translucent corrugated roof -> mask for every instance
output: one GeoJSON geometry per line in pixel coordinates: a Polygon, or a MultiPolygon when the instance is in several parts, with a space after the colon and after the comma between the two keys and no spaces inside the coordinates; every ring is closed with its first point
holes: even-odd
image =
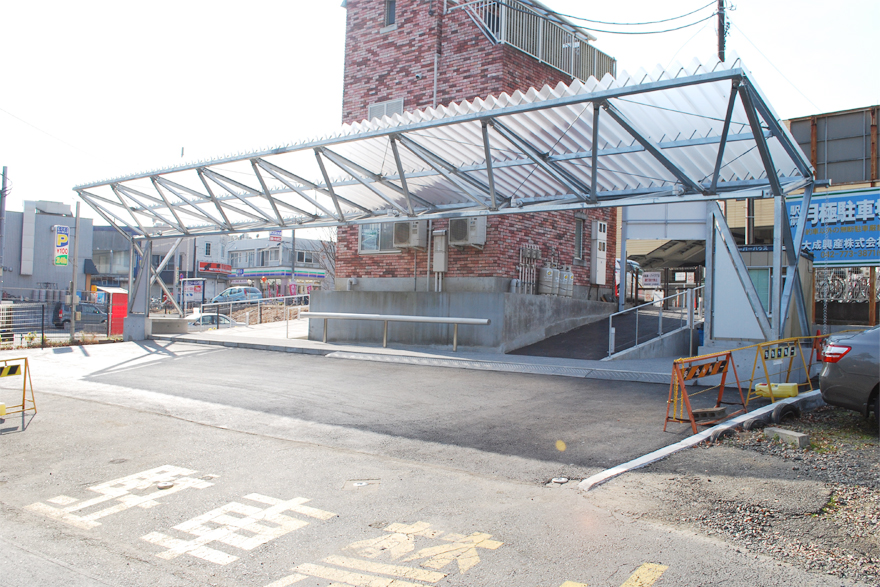
{"type": "Polygon", "coordinates": [[[747,72],[737,61],[704,65],[696,61],[687,66],[611,76],[462,102],[343,126],[337,135],[76,186],[75,191],[108,221],[144,234],[159,232],[164,236],[237,232],[383,221],[412,217],[431,218],[729,198],[759,197],[790,192],[812,181],[812,169],[747,72]],[[760,129],[758,141],[752,129],[760,129]]]}

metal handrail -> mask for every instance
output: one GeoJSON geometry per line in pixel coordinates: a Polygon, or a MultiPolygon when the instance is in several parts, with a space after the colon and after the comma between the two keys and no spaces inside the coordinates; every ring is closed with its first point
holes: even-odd
{"type": "Polygon", "coordinates": [[[387,348],[388,322],[432,323],[437,324],[454,324],[453,351],[457,351],[458,329],[459,324],[470,325],[491,325],[491,319],[455,317],[418,316],[406,315],[366,314],[329,312],[308,312],[300,313],[300,318],[319,318],[324,320],[323,337],[323,342],[327,343],[327,327],[329,319],[345,319],[375,321],[384,321],[383,348],[387,348]]]}
{"type": "MultiPolygon", "coordinates": [[[[261,323],[262,308],[266,306],[303,306],[308,307],[310,298],[310,294],[297,294],[299,295],[284,296],[269,298],[262,298],[232,301],[226,302],[215,302],[202,304],[199,309],[199,314],[218,314],[225,313],[232,314],[235,307],[241,308],[246,307],[256,306],[258,315],[258,323],[261,323]]],[[[221,327],[218,320],[217,328],[221,327]]]]}
{"type": "MultiPolygon", "coordinates": [[[[680,307],[686,310],[688,327],[693,328],[694,320],[693,296],[705,288],[705,285],[692,288],[688,288],[684,291],[620,311],[609,315],[609,345],[608,356],[610,357],[614,354],[616,345],[616,333],[613,324],[613,318],[630,312],[636,312],[636,323],[635,346],[639,346],[639,311],[648,307],[658,308],[658,328],[657,337],[663,334],[663,307],[666,301],[681,297],[685,297],[685,303],[680,307]]],[[[700,318],[702,318],[703,304],[699,303],[700,318]]],[[[682,313],[681,322],[684,323],[684,313],[682,313]]],[[[677,330],[685,328],[682,323],[677,330]]]]}
{"type": "Polygon", "coordinates": [[[573,77],[583,80],[593,76],[600,80],[606,72],[616,76],[616,60],[589,44],[589,38],[583,30],[579,34],[574,24],[568,27],[548,19],[546,15],[539,13],[531,5],[513,0],[474,0],[460,2],[447,8],[448,13],[462,8],[482,28],[485,35],[494,42],[510,45],[540,61],[573,77]]]}

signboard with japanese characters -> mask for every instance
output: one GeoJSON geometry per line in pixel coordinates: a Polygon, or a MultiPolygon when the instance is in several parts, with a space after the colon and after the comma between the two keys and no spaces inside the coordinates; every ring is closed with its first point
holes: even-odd
{"type": "Polygon", "coordinates": [[[802,211],[802,196],[789,197],[786,201],[790,224],[793,231],[802,212],[807,214],[803,250],[813,253],[815,266],[880,266],[880,188],[865,189],[813,194],[809,208],[802,211]]]}
{"type": "Polygon", "coordinates": [[[69,261],[70,227],[61,225],[54,226],[55,238],[55,244],[54,265],[59,266],[67,266],[69,261]]]}
{"type": "Polygon", "coordinates": [[[661,287],[661,272],[644,272],[642,275],[642,286],[648,288],[661,287]]]}
{"type": "Polygon", "coordinates": [[[270,242],[281,242],[282,240],[282,235],[281,231],[271,231],[270,234],[269,238],[270,242]]]}

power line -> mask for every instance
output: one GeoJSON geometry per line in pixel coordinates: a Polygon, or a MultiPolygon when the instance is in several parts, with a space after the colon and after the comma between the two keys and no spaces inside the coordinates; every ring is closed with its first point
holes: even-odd
{"type": "Polygon", "coordinates": [[[36,130],[74,149],[82,152],[93,158],[95,156],[81,148],[74,145],[41,129],[40,128],[2,108],[0,108],[1,111],[15,119],[36,130]]]}
{"type": "Polygon", "coordinates": [[[593,20],[577,16],[558,13],[555,13],[563,17],[581,21],[599,24],[617,26],[639,26],[662,23],[680,19],[696,13],[714,4],[714,2],[709,2],[709,3],[697,9],[685,14],[670,18],[654,21],[650,21],[635,23],[627,23],[593,20]]]}
{"type": "MultiPolygon", "coordinates": [[[[658,34],[676,31],[691,27],[706,21],[716,16],[715,11],[707,17],[692,23],[668,29],[657,31],[615,31],[586,27],[579,25],[574,25],[579,29],[587,31],[608,34],[633,35],[639,35],[658,34]]],[[[539,14],[531,10],[524,9],[499,1],[497,4],[504,6],[513,11],[529,15],[538,17],[551,22],[557,22],[545,15],[539,14]]],[[[556,13],[552,13],[566,18],[580,18],[556,13]]],[[[636,25],[641,23],[629,23],[624,26],[636,25]]],[[[697,12],[709,6],[707,5],[694,12],[697,12]]],[[[676,20],[682,17],[677,17],[669,20],[676,20]]]]}
{"type": "Polygon", "coordinates": [[[731,21],[730,24],[738,30],[743,36],[773,68],[802,96],[819,111],[823,110],[808,97],[790,80],[777,68],[774,64],[745,34],[736,24],[731,21]]]}
{"type": "Polygon", "coordinates": [[[691,27],[706,21],[716,16],[715,12],[707,17],[695,22],[677,27],[658,31],[614,31],[590,28],[588,27],[578,27],[591,32],[597,32],[607,34],[632,35],[639,35],[660,34],[680,30],[691,27]]]}

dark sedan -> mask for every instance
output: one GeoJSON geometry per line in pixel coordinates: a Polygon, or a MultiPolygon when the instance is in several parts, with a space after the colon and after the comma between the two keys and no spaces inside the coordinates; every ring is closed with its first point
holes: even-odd
{"type": "Polygon", "coordinates": [[[823,346],[822,355],[824,365],[820,377],[821,395],[826,403],[856,411],[867,417],[872,410],[880,428],[880,326],[862,332],[835,335],[828,338],[823,346]]]}

